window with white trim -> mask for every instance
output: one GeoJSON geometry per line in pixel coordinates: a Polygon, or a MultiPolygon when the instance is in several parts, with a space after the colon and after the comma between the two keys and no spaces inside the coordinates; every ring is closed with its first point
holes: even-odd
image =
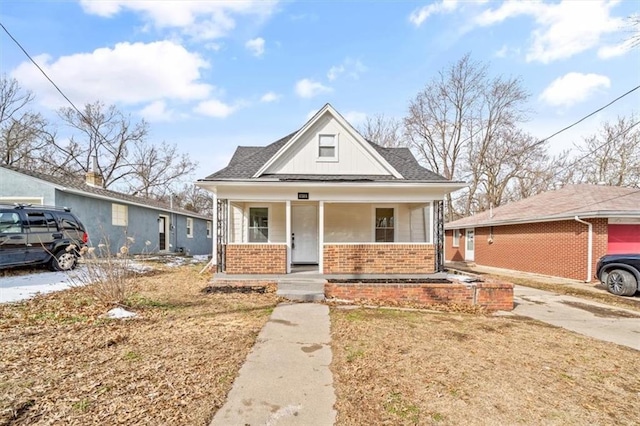
{"type": "Polygon", "coordinates": [[[333,160],[337,159],[337,136],[332,134],[320,134],[318,137],[318,160],[333,160]]]}
{"type": "Polygon", "coordinates": [[[394,242],[395,226],[395,209],[393,207],[375,208],[375,242],[394,242]]]}
{"type": "Polygon", "coordinates": [[[128,226],[128,206],[112,203],[112,226],[128,226]]]}
{"type": "Polygon", "coordinates": [[[212,223],[211,221],[207,221],[206,226],[206,232],[207,238],[212,238],[212,223]]]}
{"type": "Polygon", "coordinates": [[[191,218],[186,218],[186,229],[187,237],[189,238],[193,238],[193,219],[191,218]]]}
{"type": "Polygon", "coordinates": [[[460,231],[459,229],[455,229],[453,230],[452,247],[459,247],[460,237],[460,231]]]}
{"type": "Polygon", "coordinates": [[[249,210],[249,224],[248,228],[249,234],[249,242],[268,242],[269,238],[268,217],[268,207],[251,207],[249,210]]]}

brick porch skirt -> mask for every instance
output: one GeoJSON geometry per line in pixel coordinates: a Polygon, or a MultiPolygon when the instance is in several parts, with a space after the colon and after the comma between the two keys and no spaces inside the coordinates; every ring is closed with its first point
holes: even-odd
{"type": "Polygon", "coordinates": [[[356,283],[325,283],[325,297],[350,301],[395,302],[411,304],[422,306],[437,305],[459,305],[480,306],[491,311],[500,310],[513,311],[513,284],[495,281],[471,283],[454,282],[448,283],[427,283],[387,284],[360,282],[356,283]]]}
{"type": "Polygon", "coordinates": [[[382,243],[368,244],[337,244],[325,243],[323,250],[323,274],[427,274],[435,272],[435,251],[433,244],[386,244],[382,243]]]}
{"type": "Polygon", "coordinates": [[[227,244],[226,249],[226,274],[286,274],[287,250],[286,244],[227,244]]]}

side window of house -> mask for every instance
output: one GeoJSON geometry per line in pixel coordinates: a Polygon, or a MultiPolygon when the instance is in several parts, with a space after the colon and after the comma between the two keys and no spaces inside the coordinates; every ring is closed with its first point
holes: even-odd
{"type": "Polygon", "coordinates": [[[394,214],[394,208],[375,208],[375,242],[394,242],[395,221],[394,214]]]}
{"type": "Polygon", "coordinates": [[[268,242],[269,237],[268,220],[268,208],[258,207],[251,207],[249,210],[249,242],[268,242]]]}
{"type": "Polygon", "coordinates": [[[0,212],[0,233],[6,234],[11,233],[22,233],[22,226],[19,214],[15,212],[8,212],[0,212]]]}
{"type": "Polygon", "coordinates": [[[211,221],[207,221],[207,225],[206,232],[207,238],[211,238],[212,236],[212,223],[211,221]]]}
{"type": "Polygon", "coordinates": [[[186,221],[186,229],[188,239],[193,237],[193,219],[191,218],[187,218],[186,221]]]}
{"type": "Polygon", "coordinates": [[[452,246],[455,247],[459,247],[460,235],[460,230],[456,229],[453,230],[452,246]]]}
{"type": "Polygon", "coordinates": [[[323,135],[319,135],[318,157],[322,160],[333,159],[337,159],[337,139],[336,135],[323,135]]]}
{"type": "Polygon", "coordinates": [[[112,206],[112,225],[117,226],[128,226],[128,209],[126,205],[122,205],[113,203],[112,206]]]}

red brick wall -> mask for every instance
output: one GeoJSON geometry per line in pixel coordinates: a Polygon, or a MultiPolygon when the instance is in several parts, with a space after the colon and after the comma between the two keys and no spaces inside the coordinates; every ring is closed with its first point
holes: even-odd
{"type": "MultiPolygon", "coordinates": [[[[493,227],[492,243],[487,242],[492,228],[483,227],[475,229],[475,264],[536,273],[585,281],[587,272],[588,226],[573,220],[561,221],[497,226],[493,227]]],[[[588,219],[593,225],[593,244],[592,275],[595,274],[595,265],[599,257],[606,253],[607,245],[607,219],[588,219]]],[[[455,260],[455,254],[451,245],[451,230],[447,234],[447,260],[455,260]]]]}
{"type": "Polygon", "coordinates": [[[434,284],[382,284],[366,283],[325,283],[325,297],[354,301],[388,301],[422,305],[426,306],[447,304],[478,305],[490,310],[513,310],[513,285],[509,283],[495,282],[488,282],[469,284],[452,283],[434,284]]]}
{"type": "Polygon", "coordinates": [[[434,246],[430,244],[325,244],[323,251],[323,274],[408,274],[435,273],[434,246]]]}
{"type": "Polygon", "coordinates": [[[286,265],[287,259],[286,244],[227,244],[226,251],[226,274],[286,274],[286,265]]]}
{"type": "Polygon", "coordinates": [[[464,261],[465,254],[464,251],[465,240],[464,235],[464,228],[460,233],[460,237],[458,241],[459,245],[458,247],[453,247],[453,230],[445,230],[445,257],[447,261],[464,261]]]}

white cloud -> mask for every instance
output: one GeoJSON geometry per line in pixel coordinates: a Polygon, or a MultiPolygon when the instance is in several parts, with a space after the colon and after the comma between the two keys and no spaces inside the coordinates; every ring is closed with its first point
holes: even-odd
{"type": "Polygon", "coordinates": [[[411,13],[409,17],[409,21],[418,27],[432,15],[442,13],[450,13],[456,10],[458,6],[458,0],[442,0],[439,2],[432,3],[421,8],[415,10],[411,13]]]}
{"type": "Polygon", "coordinates": [[[348,111],[343,115],[346,120],[354,127],[360,124],[365,122],[367,117],[367,114],[362,112],[356,111],[348,111]]]}
{"type": "Polygon", "coordinates": [[[532,42],[528,49],[526,56],[528,62],[536,61],[545,63],[568,58],[576,54],[598,46],[603,35],[619,31],[623,24],[623,19],[610,16],[610,10],[617,2],[599,0],[583,1],[565,0],[559,3],[547,4],[539,2],[505,2],[495,10],[489,9],[480,14],[476,19],[476,24],[482,26],[490,26],[521,15],[527,15],[534,18],[536,25],[531,35],[532,42]]]}
{"type": "Polygon", "coordinates": [[[263,55],[264,54],[265,46],[265,39],[259,37],[254,39],[249,40],[245,43],[245,47],[250,51],[251,51],[253,55],[259,57],[263,55]]]}
{"type": "Polygon", "coordinates": [[[239,107],[226,104],[220,101],[215,99],[211,99],[200,103],[194,108],[194,111],[200,114],[211,117],[218,118],[225,118],[229,116],[235,112],[239,107]]]}
{"type": "MultiPolygon", "coordinates": [[[[210,65],[196,53],[189,52],[183,47],[170,41],[159,41],[147,44],[141,43],[118,43],[112,48],[99,48],[90,53],[78,53],[53,60],[49,55],[41,55],[35,58],[41,67],[72,101],[80,104],[99,100],[109,103],[139,104],[165,99],[195,100],[208,98],[214,86],[200,82],[200,70],[210,65]]],[[[38,94],[38,100],[47,106],[54,107],[66,105],[64,100],[52,86],[30,62],[23,62],[12,71],[11,75],[25,87],[38,94]]]]}
{"type": "Polygon", "coordinates": [[[594,74],[584,74],[573,72],[567,74],[554,80],[540,95],[540,99],[550,105],[557,106],[569,107],[585,100],[596,92],[610,87],[610,79],[604,75],[594,74]]]}
{"type": "Polygon", "coordinates": [[[630,38],[619,44],[603,46],[598,50],[598,57],[602,59],[608,59],[610,58],[624,55],[632,49],[634,43],[632,39],[630,38]]]}
{"type": "Polygon", "coordinates": [[[148,23],[159,29],[180,29],[186,34],[198,39],[213,39],[225,36],[236,26],[236,20],[238,16],[252,15],[264,20],[273,13],[277,4],[276,0],[216,1],[190,1],[168,0],[159,1],[137,0],[115,0],[107,1],[81,0],[80,4],[85,12],[107,18],[111,18],[121,12],[130,11],[141,14],[148,23]]]}
{"type": "Polygon", "coordinates": [[[333,89],[318,82],[305,78],[297,82],[295,86],[295,91],[298,96],[304,98],[312,98],[320,94],[325,93],[331,92],[333,89]]]}
{"type": "Polygon", "coordinates": [[[357,60],[347,57],[341,64],[333,66],[330,68],[327,74],[327,78],[331,81],[335,80],[342,75],[344,75],[354,79],[358,79],[361,73],[367,71],[367,67],[361,63],[361,61],[357,60]]]}
{"type": "Polygon", "coordinates": [[[261,97],[260,101],[264,103],[268,103],[278,101],[281,97],[282,96],[274,92],[271,91],[266,93],[261,97]]]}
{"type": "Polygon", "coordinates": [[[151,122],[171,121],[174,117],[175,113],[173,110],[168,110],[167,106],[165,101],[159,100],[151,103],[142,109],[140,113],[145,119],[151,122]]]}

